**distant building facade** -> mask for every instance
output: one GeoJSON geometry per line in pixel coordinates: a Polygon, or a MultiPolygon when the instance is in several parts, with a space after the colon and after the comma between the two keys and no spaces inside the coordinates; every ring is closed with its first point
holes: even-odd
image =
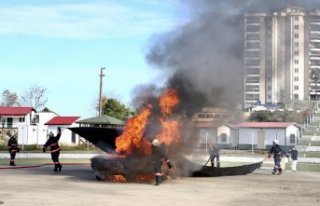
{"type": "Polygon", "coordinates": [[[320,93],[320,85],[315,78],[310,78],[311,74],[320,70],[320,10],[306,11],[300,8],[290,7],[284,8],[286,9],[265,13],[246,13],[244,19],[244,108],[254,105],[258,100],[262,104],[272,103],[273,104],[281,102],[284,103],[295,100],[310,100],[319,99],[320,93]]]}
{"type": "Polygon", "coordinates": [[[243,122],[234,126],[238,129],[238,149],[248,149],[252,148],[257,149],[269,149],[272,145],[272,141],[276,139],[278,140],[280,145],[284,147],[291,147],[296,145],[299,141],[301,137],[301,128],[298,124],[290,122],[243,122]]]}

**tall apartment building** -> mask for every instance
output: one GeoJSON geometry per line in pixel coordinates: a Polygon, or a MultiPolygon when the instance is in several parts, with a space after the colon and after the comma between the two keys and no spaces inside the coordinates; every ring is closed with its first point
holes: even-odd
{"type": "Polygon", "coordinates": [[[293,100],[310,100],[320,96],[320,90],[316,88],[318,83],[315,83],[315,79],[310,79],[311,70],[320,69],[320,11],[307,12],[300,8],[289,7],[283,10],[266,13],[246,13],[244,19],[244,70],[244,107],[251,106],[259,101],[263,104],[268,103],[288,103],[293,100]]]}

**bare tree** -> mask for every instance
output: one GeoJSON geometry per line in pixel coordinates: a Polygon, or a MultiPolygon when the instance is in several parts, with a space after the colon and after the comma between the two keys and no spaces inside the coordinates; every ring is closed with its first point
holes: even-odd
{"type": "Polygon", "coordinates": [[[14,106],[18,105],[18,97],[16,93],[15,92],[11,92],[11,91],[7,89],[2,92],[2,100],[1,105],[4,106],[14,106]]]}
{"type": "Polygon", "coordinates": [[[20,97],[19,102],[21,106],[29,106],[34,108],[35,110],[40,111],[44,108],[48,100],[46,93],[47,89],[39,86],[33,85],[35,86],[32,86],[20,97]]]}

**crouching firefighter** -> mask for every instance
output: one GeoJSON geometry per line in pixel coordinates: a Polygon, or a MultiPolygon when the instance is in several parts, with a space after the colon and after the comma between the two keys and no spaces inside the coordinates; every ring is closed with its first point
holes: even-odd
{"type": "Polygon", "coordinates": [[[172,167],[172,165],[166,154],[163,147],[160,145],[158,140],[156,139],[155,138],[152,142],[152,158],[154,163],[155,181],[155,185],[159,185],[162,182],[163,174],[161,167],[164,161],[167,165],[170,170],[172,167]]]}
{"type": "Polygon", "coordinates": [[[20,152],[20,148],[18,146],[18,142],[15,135],[13,134],[15,133],[11,133],[11,137],[9,138],[7,146],[8,146],[8,150],[10,154],[10,161],[9,165],[12,166],[16,166],[15,161],[15,157],[17,152],[20,152]]]}
{"type": "Polygon", "coordinates": [[[58,143],[61,136],[61,129],[59,126],[57,129],[57,134],[55,137],[54,135],[51,131],[49,134],[49,138],[45,144],[44,143],[43,150],[44,154],[49,146],[50,150],[51,156],[51,158],[54,164],[54,168],[53,170],[54,172],[61,171],[62,167],[61,163],[59,161],[60,149],[61,149],[58,143]]]}

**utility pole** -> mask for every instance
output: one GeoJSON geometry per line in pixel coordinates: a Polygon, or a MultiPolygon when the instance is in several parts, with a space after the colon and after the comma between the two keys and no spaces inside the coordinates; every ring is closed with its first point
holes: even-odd
{"type": "Polygon", "coordinates": [[[103,69],[104,71],[105,67],[101,67],[103,68],[100,68],[100,75],[99,73],[100,81],[99,96],[99,115],[103,114],[102,113],[102,90],[103,82],[103,78],[105,75],[103,73],[103,69]]]}

